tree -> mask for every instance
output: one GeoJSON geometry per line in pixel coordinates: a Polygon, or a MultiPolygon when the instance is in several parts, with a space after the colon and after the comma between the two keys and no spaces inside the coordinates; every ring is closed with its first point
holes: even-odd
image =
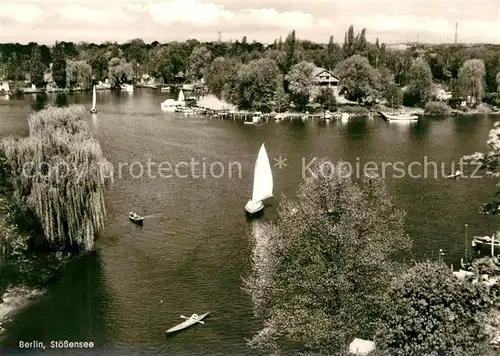
{"type": "Polygon", "coordinates": [[[313,72],[316,67],[312,62],[303,61],[299,63],[292,66],[289,73],[284,77],[288,83],[288,89],[291,95],[291,98],[297,107],[304,109],[307,104],[308,104],[312,89],[313,89],[313,72]]]}
{"type": "Polygon", "coordinates": [[[33,46],[30,62],[30,79],[31,83],[36,85],[37,87],[44,84],[44,66],[41,60],[40,50],[38,46],[33,46]]]}
{"type": "Polygon", "coordinates": [[[335,107],[336,103],[336,99],[333,91],[332,88],[328,87],[321,87],[318,94],[315,99],[315,102],[320,104],[323,108],[329,110],[333,110],[335,107]]]}
{"type": "MultiPolygon", "coordinates": [[[[486,143],[488,148],[487,153],[476,152],[472,154],[463,157],[464,161],[469,163],[475,166],[479,165],[485,172],[486,176],[499,179],[500,175],[500,122],[496,122],[493,129],[489,133],[489,137],[486,143]]],[[[481,207],[480,212],[484,214],[490,214],[495,215],[500,212],[500,182],[497,185],[497,191],[494,197],[491,201],[486,203],[481,207]]]]}
{"type": "Polygon", "coordinates": [[[364,54],[367,50],[368,48],[368,44],[366,38],[366,30],[364,27],[361,32],[357,38],[356,49],[356,53],[360,54],[364,54]]]}
{"type": "Polygon", "coordinates": [[[188,58],[184,46],[177,42],[173,42],[165,46],[158,47],[153,51],[151,61],[151,66],[153,70],[153,74],[157,77],[162,77],[165,83],[172,83],[175,77],[181,72],[185,72],[188,58]]]}
{"type": "Polygon", "coordinates": [[[126,57],[127,61],[135,63],[142,64],[147,58],[147,52],[146,45],[142,39],[134,39],[125,44],[126,46],[124,53],[126,57]]]}
{"type": "Polygon", "coordinates": [[[496,75],[497,89],[497,93],[500,93],[500,73],[499,71],[496,75]]]}
{"type": "Polygon", "coordinates": [[[109,61],[105,55],[101,50],[100,50],[95,53],[95,55],[91,57],[89,64],[91,65],[92,69],[92,73],[95,80],[99,81],[103,81],[107,78],[108,74],[108,67],[109,61]]]}
{"type": "Polygon", "coordinates": [[[252,298],[256,315],[264,319],[264,326],[251,340],[251,346],[268,351],[284,351],[289,344],[301,350],[316,353],[335,353],[344,348],[355,337],[370,338],[374,334],[377,317],[384,308],[384,295],[392,278],[399,270],[399,265],[393,261],[394,255],[409,250],[410,241],[404,230],[404,213],[394,206],[382,180],[376,176],[366,177],[358,184],[353,183],[345,164],[341,163],[335,167],[328,161],[320,160],[313,163],[310,172],[308,164],[304,173],[306,177],[299,189],[296,199],[283,198],[279,206],[279,218],[275,224],[257,226],[258,240],[253,253],[252,273],[245,281],[245,288],[252,298]]]}
{"type": "Polygon", "coordinates": [[[72,247],[82,251],[89,251],[95,248],[95,237],[103,230],[106,213],[104,198],[106,184],[110,178],[108,161],[103,157],[100,145],[93,139],[86,124],[87,112],[83,106],[72,106],[68,108],[50,108],[31,115],[28,120],[30,136],[18,139],[11,137],[2,140],[0,147],[8,164],[10,173],[9,179],[14,191],[12,197],[14,206],[22,206],[23,216],[34,214],[43,229],[43,238],[56,249],[72,247]],[[42,167],[58,167],[58,169],[48,169],[42,167]],[[35,163],[44,161],[43,165],[35,163]]]}
{"type": "Polygon", "coordinates": [[[340,46],[334,42],[334,40],[333,36],[330,36],[329,42],[326,49],[325,48],[323,56],[322,65],[327,69],[332,70],[342,59],[342,50],[340,46]]]}
{"type": "Polygon", "coordinates": [[[487,347],[487,336],[484,328],[486,317],[492,305],[489,289],[485,284],[459,279],[453,274],[449,267],[439,262],[423,262],[417,264],[393,280],[387,297],[390,302],[385,310],[377,335],[377,345],[383,349],[389,349],[402,351],[404,355],[436,355],[443,354],[457,356],[483,356],[487,347]]]}
{"type": "Polygon", "coordinates": [[[204,71],[210,63],[212,58],[211,53],[206,47],[203,46],[199,47],[195,47],[192,52],[188,60],[189,64],[189,71],[195,79],[200,79],[202,76],[204,71]]]}
{"type": "Polygon", "coordinates": [[[484,95],[485,83],[485,68],[483,60],[477,59],[471,59],[464,62],[464,64],[460,68],[458,72],[458,79],[460,86],[461,90],[461,94],[466,97],[470,96],[478,101],[481,101],[484,95]]]}
{"type": "Polygon", "coordinates": [[[446,81],[451,77],[451,73],[446,69],[446,65],[444,61],[442,56],[439,54],[434,53],[426,55],[426,59],[431,69],[432,74],[434,79],[441,81],[446,81]]]}
{"type": "Polygon", "coordinates": [[[67,88],[80,87],[85,90],[90,89],[92,82],[92,69],[90,65],[85,61],[76,61],[68,60],[67,65],[67,71],[66,75],[67,79],[67,88]]]}
{"type": "Polygon", "coordinates": [[[389,69],[385,67],[380,67],[382,68],[378,69],[380,81],[380,88],[383,93],[385,93],[390,85],[395,83],[395,76],[393,72],[389,69]]]}
{"type": "Polygon", "coordinates": [[[266,58],[252,61],[247,65],[241,66],[237,73],[236,90],[233,101],[240,109],[247,109],[271,112],[276,86],[276,81],[279,76],[279,69],[273,60],[266,58]]]}
{"type": "Polygon", "coordinates": [[[343,47],[344,55],[346,58],[351,56],[355,54],[355,47],[356,45],[355,40],[354,29],[353,25],[350,25],[347,32],[345,33],[345,37],[343,47]]]}
{"type": "Polygon", "coordinates": [[[21,60],[20,56],[16,53],[14,51],[9,57],[7,61],[7,65],[8,79],[16,81],[24,78],[24,76],[22,72],[21,64],[21,60]]]}
{"type": "Polygon", "coordinates": [[[56,85],[60,88],[64,88],[66,85],[66,61],[64,49],[63,45],[59,42],[56,42],[53,48],[53,53],[52,58],[53,56],[52,71],[52,77],[56,85]]]}
{"type": "Polygon", "coordinates": [[[276,86],[273,100],[274,102],[274,109],[278,112],[282,112],[282,110],[287,110],[290,104],[290,98],[288,94],[286,92],[284,88],[284,79],[283,75],[279,75],[276,80],[276,86]]]}
{"type": "Polygon", "coordinates": [[[388,85],[384,96],[391,108],[396,108],[401,106],[403,102],[403,93],[400,87],[393,83],[388,85]]]}
{"type": "Polygon", "coordinates": [[[283,73],[287,73],[292,69],[290,68],[299,62],[298,55],[298,49],[296,37],[294,29],[287,37],[284,44],[284,55],[281,63],[280,64],[281,70],[282,68],[283,73]]]}
{"type": "Polygon", "coordinates": [[[117,58],[112,58],[108,65],[108,72],[109,78],[111,85],[118,88],[121,84],[129,82],[133,79],[134,73],[133,69],[132,64],[127,62],[123,59],[117,58]]]}
{"type": "Polygon", "coordinates": [[[378,72],[370,64],[367,58],[359,55],[354,55],[342,61],[337,67],[336,70],[341,81],[341,84],[346,93],[346,97],[352,100],[360,101],[368,97],[373,97],[378,96],[381,88],[380,85],[380,77],[378,72]]]}
{"type": "Polygon", "coordinates": [[[421,104],[425,104],[429,100],[431,96],[432,82],[433,84],[432,72],[427,62],[423,59],[416,59],[411,67],[409,74],[409,91],[421,104]]]}
{"type": "Polygon", "coordinates": [[[233,60],[222,57],[216,57],[213,61],[209,67],[207,67],[205,75],[207,85],[212,93],[219,98],[221,98],[223,93],[224,85],[229,82],[236,77],[238,66],[233,60]]]}

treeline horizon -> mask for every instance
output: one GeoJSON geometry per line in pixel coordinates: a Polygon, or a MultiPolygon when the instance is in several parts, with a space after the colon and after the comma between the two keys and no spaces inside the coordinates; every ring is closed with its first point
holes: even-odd
{"type": "Polygon", "coordinates": [[[210,91],[243,109],[263,111],[279,109],[291,101],[302,110],[308,102],[317,98],[321,105],[334,102],[331,93],[315,91],[312,75],[316,67],[328,69],[339,78],[347,99],[360,102],[384,99],[396,106],[424,105],[432,100],[433,84],[440,84],[445,90],[452,91],[455,99],[472,96],[480,102],[484,98],[488,103],[496,105],[499,90],[500,56],[500,45],[479,45],[447,44],[429,45],[418,43],[401,48],[393,48],[377,39],[373,42],[367,41],[366,28],[356,31],[352,25],[347,30],[342,41],[331,36],[326,45],[302,39],[293,30],[285,37],[279,37],[270,45],[248,40],[246,36],[234,42],[203,42],[193,39],[182,42],[161,43],[157,41],[146,43],[140,39],[134,39],[122,44],[107,42],[100,44],[91,43],[57,42],[51,47],[33,42],[25,46],[18,44],[0,44],[0,77],[17,82],[20,87],[27,80],[38,87],[53,81],[60,88],[89,88],[95,82],[109,79],[111,86],[117,87],[124,83],[138,83],[144,74],[148,74],[159,84],[174,83],[180,79],[193,82],[204,78],[210,91]],[[402,93],[401,88],[411,89],[402,93]]]}

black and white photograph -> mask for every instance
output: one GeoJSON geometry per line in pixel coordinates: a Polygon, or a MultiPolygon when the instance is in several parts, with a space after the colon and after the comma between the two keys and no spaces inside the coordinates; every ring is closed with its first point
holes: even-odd
{"type": "Polygon", "coordinates": [[[313,1],[187,0],[1,0],[0,5],[0,355],[208,356],[212,355],[425,356],[500,356],[500,1],[388,0],[313,1]]]}

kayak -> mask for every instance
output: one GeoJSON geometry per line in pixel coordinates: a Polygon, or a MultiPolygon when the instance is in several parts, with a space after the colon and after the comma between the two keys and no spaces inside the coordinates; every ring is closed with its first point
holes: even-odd
{"type": "Polygon", "coordinates": [[[200,315],[194,314],[188,318],[183,317],[187,319],[183,322],[171,328],[166,331],[167,334],[179,331],[187,328],[197,323],[203,323],[202,320],[210,313],[205,313],[200,315]]]}

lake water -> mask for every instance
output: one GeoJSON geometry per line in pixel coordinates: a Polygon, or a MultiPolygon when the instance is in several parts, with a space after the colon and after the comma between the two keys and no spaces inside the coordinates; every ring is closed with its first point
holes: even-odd
{"type": "MultiPolygon", "coordinates": [[[[105,234],[99,239],[96,252],[72,262],[46,296],[19,312],[0,337],[3,347],[16,347],[19,340],[55,340],[94,341],[96,354],[144,355],[161,354],[255,354],[244,342],[261,326],[252,316],[251,300],[241,289],[243,277],[249,272],[251,251],[250,224],[246,219],[243,208],[251,193],[253,167],[260,144],[265,143],[271,162],[280,156],[287,159],[285,168],[273,167],[276,195],[293,195],[302,179],[303,160],[306,165],[315,157],[327,157],[332,161],[343,160],[362,167],[368,161],[405,163],[431,161],[445,164],[445,175],[457,169],[449,164],[466,154],[486,150],[485,140],[496,118],[487,116],[436,118],[424,118],[414,124],[389,124],[381,119],[355,119],[348,123],[291,122],[271,123],[258,127],[231,121],[213,120],[206,117],[184,117],[160,112],[160,104],[166,96],[145,89],[131,93],[97,92],[98,114],[89,117],[89,125],[108,159],[115,166],[115,180],[107,195],[108,216],[105,234]],[[184,178],[137,177],[150,161],[155,163],[168,162],[173,166],[192,159],[201,164],[194,173],[199,176],[205,163],[208,177],[197,178],[181,165],[180,173],[189,175],[184,178]],[[178,316],[212,312],[205,325],[199,325],[167,338],[164,331],[183,320],[178,316]],[[133,225],[126,219],[129,209],[148,216],[143,227],[133,225]],[[222,178],[210,177],[208,166],[220,161],[226,169],[222,178]],[[232,177],[227,173],[232,161],[241,163],[241,178],[236,165],[232,165],[232,177]],[[116,176],[121,163],[121,177],[116,176]]],[[[464,252],[464,224],[468,224],[468,236],[491,233],[497,229],[496,218],[478,216],[477,210],[494,192],[495,182],[487,179],[451,179],[435,178],[430,168],[430,178],[388,177],[387,182],[397,204],[407,211],[406,227],[414,242],[413,258],[437,258],[439,249],[444,249],[444,261],[457,265],[464,252]]],[[[48,102],[60,105],[76,103],[90,107],[91,93],[70,95],[26,96],[21,100],[0,103],[0,136],[26,134],[28,114],[48,102]]],[[[266,209],[264,219],[276,219],[276,203],[266,209]]],[[[59,353],[76,355],[75,350],[64,350],[59,353]]],[[[414,175],[423,171],[417,166],[413,170],[414,175]]]]}

